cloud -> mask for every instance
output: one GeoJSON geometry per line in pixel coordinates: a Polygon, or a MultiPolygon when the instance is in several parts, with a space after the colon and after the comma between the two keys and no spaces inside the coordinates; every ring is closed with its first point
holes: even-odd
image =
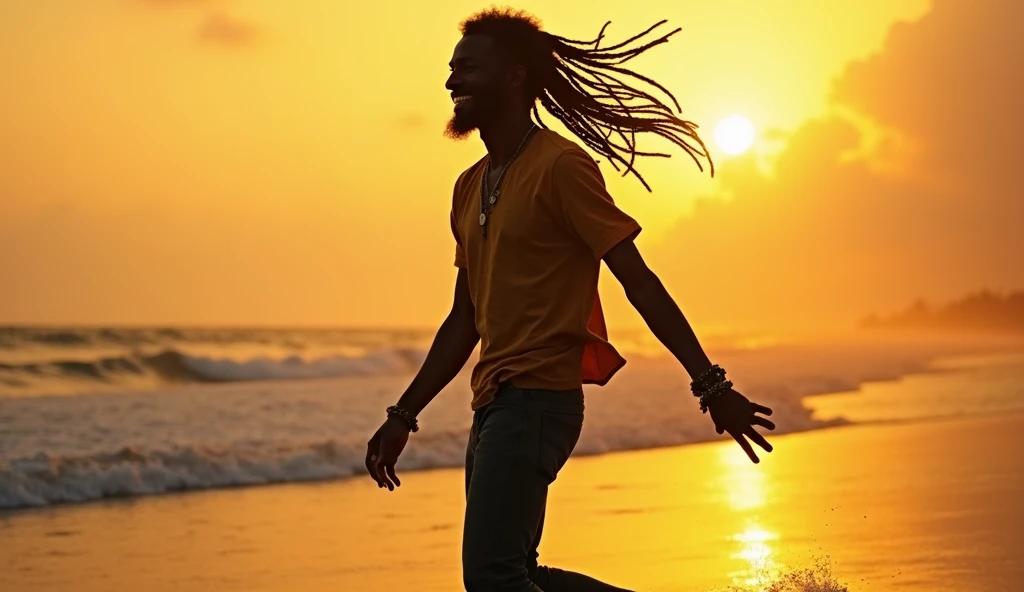
{"type": "Polygon", "coordinates": [[[253,45],[258,39],[258,31],[255,26],[222,13],[216,13],[210,15],[202,24],[199,29],[197,35],[200,42],[232,47],[243,47],[253,45]]]}
{"type": "Polygon", "coordinates": [[[427,126],[427,119],[422,113],[410,112],[398,117],[395,121],[396,125],[401,129],[411,131],[415,131],[423,129],[427,126]]]}
{"type": "Polygon", "coordinates": [[[1007,167],[1020,162],[1018,147],[1024,129],[1024,120],[1016,116],[1024,86],[1024,52],[1019,51],[1020,22],[1024,15],[1024,5],[1014,0],[989,0],[967,3],[954,0],[938,0],[932,13],[918,23],[897,25],[891,32],[883,53],[850,66],[832,91],[836,103],[851,105],[885,126],[897,128],[918,141],[921,148],[922,171],[931,174],[948,171],[953,175],[972,177],[971,182],[991,180],[1000,185],[1016,172],[1007,167]]]}
{"type": "MultiPolygon", "coordinates": [[[[208,15],[199,27],[196,33],[197,40],[202,43],[231,47],[243,47],[252,45],[258,41],[259,31],[255,25],[244,21],[221,12],[216,12],[208,15]]],[[[169,8],[184,8],[203,7],[214,4],[217,0],[137,0],[152,7],[169,8]]]]}
{"type": "Polygon", "coordinates": [[[177,6],[190,6],[208,4],[213,2],[216,0],[141,0],[143,3],[155,6],[164,6],[168,7],[177,6]]]}
{"type": "Polygon", "coordinates": [[[902,309],[913,298],[949,299],[983,288],[1024,288],[1024,201],[1021,197],[1019,143],[1024,131],[1014,103],[1021,96],[1024,53],[1016,51],[1015,37],[1024,13],[1024,4],[1003,0],[985,0],[971,3],[937,0],[932,11],[918,22],[893,26],[881,54],[849,66],[835,83],[831,98],[838,114],[808,122],[791,135],[770,178],[761,174],[750,158],[722,162],[719,173],[730,199],[702,200],[692,217],[680,222],[663,244],[652,249],[651,260],[667,283],[686,287],[686,301],[712,322],[743,326],[812,326],[846,319],[851,324],[864,313],[902,309]],[[889,141],[870,145],[872,130],[884,132],[889,141]]]}

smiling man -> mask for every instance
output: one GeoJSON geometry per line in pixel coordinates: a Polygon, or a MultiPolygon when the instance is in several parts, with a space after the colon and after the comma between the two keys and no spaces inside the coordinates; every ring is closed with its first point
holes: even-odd
{"type": "Polygon", "coordinates": [[[623,62],[666,40],[676,31],[647,42],[641,40],[661,23],[624,43],[600,48],[603,32],[595,41],[576,41],[544,33],[535,19],[519,11],[491,9],[464,21],[446,85],[456,105],[445,135],[459,140],[478,130],[488,153],[460,175],[454,187],[451,221],[458,270],[451,313],[440,327],[421,369],[368,444],[366,467],[379,486],[391,490],[400,484],[394,465],[418,425],[416,416],[458,373],[479,341],[480,355],[471,377],[473,419],[466,455],[466,509],[463,538],[463,579],[468,592],[608,591],[623,590],[579,574],[537,564],[548,489],[578,442],[584,420],[583,384],[604,385],[625,362],[607,338],[597,287],[601,260],[607,265],[649,327],[692,377],[691,388],[702,411],[709,411],[718,433],[728,432],[756,463],[757,458],[747,438],[770,452],[771,447],[753,426],[774,429],[768,408],[756,404],[732,389],[723,369],[708,359],[685,317],[633,244],[641,226],[613,203],[596,162],[576,143],[542,127],[537,103],[566,126],[583,144],[647,185],[633,166],[637,156],[668,156],[637,151],[635,134],[653,133],[677,144],[698,163],[709,156],[693,125],[676,117],[670,108],[649,93],[625,84],[626,77],[646,82],[672,97],[662,86],[621,66],[623,62]]]}

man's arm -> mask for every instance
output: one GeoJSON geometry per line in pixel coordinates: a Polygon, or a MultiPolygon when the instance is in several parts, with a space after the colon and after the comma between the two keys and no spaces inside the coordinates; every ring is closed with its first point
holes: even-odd
{"type": "Polygon", "coordinates": [[[610,250],[603,258],[610,270],[622,285],[628,299],[641,315],[653,333],[683,366],[691,377],[695,377],[712,366],[687,320],[658,277],[646,264],[632,240],[624,240],[610,250]]]}
{"type": "MultiPolygon", "coordinates": [[[[608,251],[603,258],[613,274],[621,283],[631,304],[635,307],[655,335],[681,363],[693,379],[712,366],[694,332],[680,310],[659,279],[648,267],[631,239],[622,241],[608,251]]],[[[755,414],[771,415],[771,409],[752,402],[732,388],[710,400],[708,407],[718,433],[729,432],[754,463],[760,462],[747,438],[769,452],[773,447],[754,429],[755,425],[774,430],[774,423],[755,414]]]]}
{"type": "MultiPolygon", "coordinates": [[[[596,163],[583,150],[568,150],[560,155],[553,164],[551,173],[553,210],[569,234],[576,237],[597,257],[603,259],[624,288],[628,299],[638,311],[654,334],[681,363],[692,378],[697,378],[712,365],[686,319],[658,278],[647,266],[632,240],[641,229],[638,223],[614,205],[614,201],[608,193],[596,163]]],[[[770,451],[772,447],[753,428],[754,424],[773,429],[775,425],[755,413],[770,414],[770,409],[753,403],[737,392],[730,389],[708,401],[708,409],[719,433],[728,431],[756,463],[757,459],[746,437],[770,451]]]]}
{"type": "Polygon", "coordinates": [[[475,323],[475,309],[470,296],[467,272],[465,268],[459,268],[455,288],[452,308],[448,316],[441,325],[419,371],[399,400],[397,405],[407,410],[415,416],[455,377],[465,364],[479,340],[479,336],[475,323]]]}
{"type": "MultiPolygon", "coordinates": [[[[415,416],[452,380],[465,364],[480,338],[475,325],[475,309],[470,296],[467,272],[464,267],[459,267],[452,309],[445,321],[441,325],[422,365],[415,377],[398,401],[398,405],[415,416]]],[[[409,438],[410,427],[403,419],[390,414],[381,426],[368,441],[365,465],[369,474],[379,486],[392,490],[401,484],[395,472],[395,465],[409,438]]]]}

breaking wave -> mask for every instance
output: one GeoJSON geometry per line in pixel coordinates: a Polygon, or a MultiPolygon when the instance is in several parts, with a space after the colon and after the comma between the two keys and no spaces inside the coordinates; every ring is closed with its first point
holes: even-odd
{"type": "MultiPolygon", "coordinates": [[[[83,455],[57,455],[41,453],[0,463],[0,509],[84,502],[107,498],[142,496],[192,490],[338,479],[365,474],[364,461],[366,449],[365,438],[340,441],[335,439],[303,444],[259,443],[224,446],[177,446],[161,449],[125,447],[115,451],[83,455]]],[[[585,456],[617,451],[696,443],[714,439],[713,427],[701,418],[689,425],[681,425],[678,418],[668,417],[660,420],[648,419],[641,430],[630,422],[593,422],[586,427],[573,456],[585,456]]],[[[466,432],[459,430],[420,435],[415,445],[405,450],[396,468],[401,472],[463,466],[465,460],[466,432]]],[[[822,422],[814,419],[804,410],[790,415],[791,420],[779,428],[778,433],[842,425],[844,421],[822,422]]]]}
{"type": "Polygon", "coordinates": [[[334,356],[308,360],[296,355],[278,359],[263,357],[240,360],[189,355],[170,349],[153,355],[139,355],[106,357],[83,361],[75,360],[57,360],[39,363],[0,364],[0,383],[12,388],[27,387],[44,380],[72,383],[85,387],[90,383],[116,384],[120,382],[149,378],[157,382],[171,383],[194,382],[228,382],[262,380],[321,378],[394,374],[412,371],[421,364],[424,354],[416,349],[397,349],[381,351],[358,357],[334,356]]]}

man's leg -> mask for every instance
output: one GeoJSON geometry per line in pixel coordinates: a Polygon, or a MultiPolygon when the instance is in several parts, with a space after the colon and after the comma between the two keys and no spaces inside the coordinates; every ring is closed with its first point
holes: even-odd
{"type": "MultiPolygon", "coordinates": [[[[578,413],[575,408],[566,409],[560,405],[546,407],[542,417],[542,439],[540,468],[553,482],[577,443],[582,426],[582,411],[583,407],[581,402],[578,413]]],[[[542,535],[545,512],[543,508],[537,530],[528,558],[529,577],[543,592],[630,592],[602,582],[585,575],[552,567],[538,565],[538,547],[542,535]]],[[[549,393],[549,391],[538,391],[533,395],[545,399],[562,393],[549,393]]]]}
{"type": "Polygon", "coordinates": [[[560,392],[516,389],[505,387],[489,405],[475,416],[467,458],[467,503],[463,542],[463,560],[464,582],[468,592],[559,592],[570,589],[577,592],[611,592],[620,590],[581,575],[537,566],[536,559],[548,487],[574,447],[582,424],[582,392],[560,392]]]}
{"type": "Polygon", "coordinates": [[[543,514],[542,522],[538,529],[537,538],[529,556],[528,568],[530,580],[538,587],[545,592],[631,592],[625,589],[615,587],[580,573],[562,570],[557,568],[538,565],[537,561],[538,555],[537,550],[543,525],[543,514]]]}
{"type": "Polygon", "coordinates": [[[495,399],[475,416],[475,448],[471,454],[472,472],[468,479],[467,501],[463,540],[463,579],[467,592],[541,592],[528,578],[526,566],[527,554],[534,539],[545,497],[546,485],[535,471],[530,470],[527,448],[539,441],[538,422],[521,391],[507,387],[501,389],[495,399]]]}

